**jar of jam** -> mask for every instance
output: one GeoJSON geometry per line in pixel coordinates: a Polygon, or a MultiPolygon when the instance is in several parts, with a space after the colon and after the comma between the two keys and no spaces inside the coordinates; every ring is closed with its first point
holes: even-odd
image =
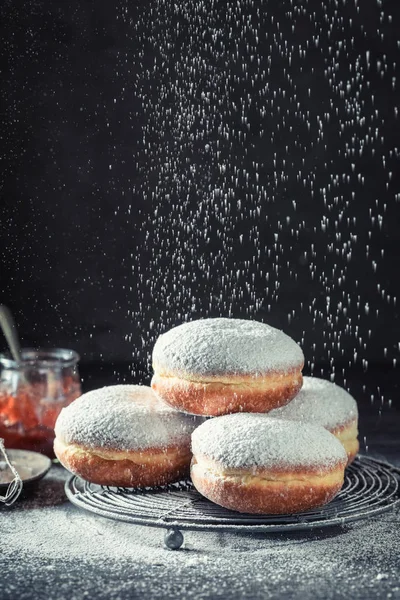
{"type": "Polygon", "coordinates": [[[53,457],[54,424],[61,410],[82,394],[78,369],[79,356],[75,351],[66,349],[22,349],[22,360],[19,364],[5,355],[0,355],[0,438],[4,439],[6,449],[13,448],[37,451],[47,455],[53,457]]]}

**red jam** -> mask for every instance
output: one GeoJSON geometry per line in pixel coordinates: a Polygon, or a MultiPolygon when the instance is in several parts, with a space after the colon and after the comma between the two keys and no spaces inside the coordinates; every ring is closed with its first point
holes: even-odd
{"type": "Polygon", "coordinates": [[[3,361],[0,383],[0,437],[4,439],[6,449],[11,448],[30,450],[43,453],[50,457],[54,457],[53,449],[54,431],[55,422],[61,410],[81,395],[80,381],[76,364],[78,356],[71,351],[57,350],[47,352],[45,359],[39,351],[32,359],[29,355],[29,363],[16,366],[8,365],[9,361],[3,361]],[[64,356],[68,352],[75,358],[67,360],[64,356]]]}
{"type": "Polygon", "coordinates": [[[0,391],[0,437],[4,439],[6,448],[18,448],[40,452],[53,457],[54,426],[61,409],[81,395],[80,383],[68,378],[61,381],[63,393],[56,399],[47,399],[42,384],[25,385],[19,388],[16,394],[8,394],[0,391]]]}

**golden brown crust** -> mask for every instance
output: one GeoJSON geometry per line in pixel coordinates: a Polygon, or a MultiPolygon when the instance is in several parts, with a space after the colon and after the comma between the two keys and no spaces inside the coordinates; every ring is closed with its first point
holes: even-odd
{"type": "Polygon", "coordinates": [[[172,376],[160,375],[156,372],[152,379],[151,386],[161,399],[178,410],[198,415],[215,416],[238,412],[266,413],[273,409],[286,404],[298,393],[302,385],[302,377],[301,370],[296,369],[288,373],[272,373],[267,376],[257,378],[246,376],[224,377],[222,382],[215,378],[208,381],[190,380],[172,376]]]}
{"type": "Polygon", "coordinates": [[[54,442],[54,452],[65,468],[86,480],[101,485],[123,487],[152,487],[169,483],[185,478],[189,472],[191,453],[188,445],[178,446],[158,450],[128,451],[120,452],[85,448],[76,444],[65,444],[60,440],[56,438],[54,442]]]}
{"type": "Polygon", "coordinates": [[[251,470],[226,473],[210,469],[207,461],[197,462],[195,456],[192,460],[191,473],[192,481],[199,492],[213,502],[226,508],[240,512],[258,514],[286,514],[306,511],[326,504],[339,492],[343,484],[344,476],[344,464],[340,465],[331,471],[318,475],[307,474],[305,469],[301,475],[294,473],[287,473],[281,477],[275,471],[269,479],[265,473],[263,477],[253,474],[251,470]]]}

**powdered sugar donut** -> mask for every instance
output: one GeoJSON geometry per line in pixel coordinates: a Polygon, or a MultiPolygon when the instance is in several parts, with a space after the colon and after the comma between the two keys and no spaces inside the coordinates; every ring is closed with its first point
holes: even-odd
{"type": "Polygon", "coordinates": [[[319,426],[271,418],[267,415],[241,414],[227,415],[206,421],[192,433],[192,446],[193,456],[191,470],[192,481],[199,492],[215,503],[230,509],[245,513],[280,514],[299,512],[323,505],[331,500],[342,487],[347,457],[343,446],[330,432],[319,426]]]}
{"type": "Polygon", "coordinates": [[[190,434],[201,420],[177,412],[160,401],[149,387],[132,385],[117,385],[105,387],[86,393],[62,410],[56,422],[54,449],[56,456],[67,469],[93,483],[111,486],[134,487],[155,486],[178,480],[188,474],[191,457],[190,444],[190,434]]]}
{"type": "Polygon", "coordinates": [[[182,324],[159,337],[153,349],[153,362],[154,374],[151,386],[160,398],[179,410],[195,414],[214,416],[235,412],[252,412],[263,413],[289,402],[301,388],[304,357],[301,349],[292,339],[279,330],[259,322],[247,320],[218,318],[200,320],[182,324]]]}
{"type": "Polygon", "coordinates": [[[304,377],[302,388],[299,393],[288,405],[274,410],[269,413],[270,417],[311,423],[320,425],[336,436],[342,443],[347,453],[349,463],[353,461],[359,449],[358,434],[358,410],[356,401],[347,391],[331,382],[322,379],[311,377],[304,377]]]}

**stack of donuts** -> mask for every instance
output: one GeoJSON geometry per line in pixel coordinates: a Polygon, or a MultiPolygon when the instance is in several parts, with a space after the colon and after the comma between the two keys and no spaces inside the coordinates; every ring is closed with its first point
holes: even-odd
{"type": "Polygon", "coordinates": [[[194,321],[175,327],[159,337],[153,349],[153,375],[151,387],[130,385],[110,386],[84,394],[61,412],[56,424],[55,452],[61,463],[72,472],[91,482],[109,486],[132,487],[153,487],[176,481],[190,474],[194,485],[201,494],[216,504],[241,512],[265,514],[283,514],[305,511],[328,503],[342,488],[345,468],[358,453],[358,414],[356,402],[345,390],[328,381],[302,376],[304,357],[299,345],[281,331],[263,323],[246,320],[218,318],[194,321]]]}

